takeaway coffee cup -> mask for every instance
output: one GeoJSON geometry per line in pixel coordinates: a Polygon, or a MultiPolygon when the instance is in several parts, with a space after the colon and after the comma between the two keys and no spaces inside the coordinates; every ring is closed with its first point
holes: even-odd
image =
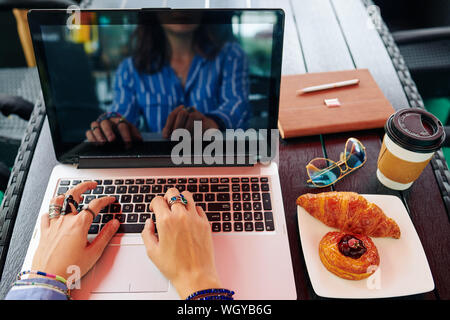
{"type": "Polygon", "coordinates": [[[440,148],[445,139],[445,133],[441,122],[432,114],[421,109],[411,108],[407,108],[398,111],[394,114],[390,116],[385,125],[385,133],[382,145],[378,159],[378,163],[376,175],[379,181],[388,188],[398,190],[404,190],[410,187],[418,177],[431,159],[435,151],[440,148]]]}

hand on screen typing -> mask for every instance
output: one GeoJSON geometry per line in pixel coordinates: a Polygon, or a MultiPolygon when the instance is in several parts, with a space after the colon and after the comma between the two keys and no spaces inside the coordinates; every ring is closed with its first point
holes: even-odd
{"type": "Polygon", "coordinates": [[[114,117],[102,120],[101,122],[96,121],[92,121],[90,130],[86,130],[86,136],[89,142],[95,142],[100,144],[104,144],[108,142],[112,142],[116,141],[118,136],[120,137],[125,144],[131,144],[132,141],[141,141],[142,137],[138,129],[134,125],[127,121],[122,117],[114,117]]]}
{"type": "Polygon", "coordinates": [[[163,138],[169,138],[174,130],[181,128],[185,129],[192,133],[194,129],[194,121],[202,121],[202,131],[213,128],[218,129],[219,127],[217,123],[212,119],[206,116],[193,107],[186,108],[184,105],[180,105],[170,113],[167,119],[165,126],[162,131],[163,138]]]}

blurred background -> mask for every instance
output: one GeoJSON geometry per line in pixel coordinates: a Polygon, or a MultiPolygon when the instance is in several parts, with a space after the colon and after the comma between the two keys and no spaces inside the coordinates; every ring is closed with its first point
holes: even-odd
{"type": "MultiPolygon", "coordinates": [[[[390,30],[423,99],[426,109],[436,115],[444,125],[450,126],[450,0],[372,0],[379,7],[381,15],[390,30]]],[[[448,164],[450,157],[450,148],[444,146],[443,150],[448,164]]]]}

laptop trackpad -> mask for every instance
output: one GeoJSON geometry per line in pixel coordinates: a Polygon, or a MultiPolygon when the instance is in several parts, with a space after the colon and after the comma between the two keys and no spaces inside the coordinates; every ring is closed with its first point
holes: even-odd
{"type": "Polygon", "coordinates": [[[160,272],[147,256],[144,245],[121,245],[123,246],[109,245],[105,250],[102,256],[96,264],[93,271],[91,293],[132,292],[164,292],[168,291],[169,282],[160,272]]]}

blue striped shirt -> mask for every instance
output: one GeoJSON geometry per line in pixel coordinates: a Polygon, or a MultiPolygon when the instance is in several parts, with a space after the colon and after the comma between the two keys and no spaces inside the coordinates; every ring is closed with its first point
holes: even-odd
{"type": "Polygon", "coordinates": [[[180,105],[188,107],[192,106],[205,115],[221,120],[222,124],[226,128],[247,128],[247,122],[251,115],[248,98],[249,94],[248,63],[246,55],[239,44],[228,41],[214,59],[206,59],[199,55],[195,55],[191,64],[184,88],[172,68],[167,64],[158,72],[153,74],[139,73],[135,68],[131,57],[126,58],[120,65],[116,73],[115,82],[114,99],[111,111],[115,111],[121,114],[129,121],[138,127],[139,116],[142,116],[146,123],[146,131],[155,132],[161,132],[171,111],[180,105]]]}

